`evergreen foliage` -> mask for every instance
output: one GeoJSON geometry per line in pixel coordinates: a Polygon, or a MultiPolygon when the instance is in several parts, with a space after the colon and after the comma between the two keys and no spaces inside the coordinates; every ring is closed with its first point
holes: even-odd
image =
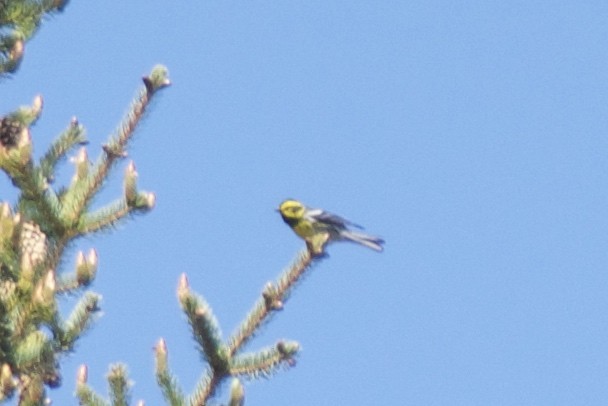
{"type": "Polygon", "coordinates": [[[67,0],[0,0],[0,77],[13,73],[17,70],[22,60],[25,50],[25,44],[36,32],[45,17],[57,12],[61,12],[67,4],[67,0]]]}
{"type": "MultiPolygon", "coordinates": [[[[47,389],[62,385],[60,366],[61,356],[74,350],[76,343],[95,321],[99,313],[100,296],[89,289],[98,271],[98,259],[96,250],[77,253],[75,266],[71,272],[64,270],[66,250],[77,238],[110,228],[118,222],[134,214],[147,212],[155,206],[155,195],[138,189],[136,168],[132,162],[125,168],[123,196],[94,211],[91,205],[116,163],[127,158],[127,148],[146,109],[157,92],[170,84],[165,67],[157,66],[143,81],[143,86],[134,99],[126,115],[92,163],[89,158],[85,128],[74,117],[37,163],[32,156],[32,128],[43,111],[42,96],[35,97],[32,103],[0,117],[0,170],[7,175],[19,192],[16,203],[0,202],[0,402],[16,398],[19,405],[43,405],[49,402],[47,389]],[[75,172],[68,185],[55,185],[55,173],[59,165],[67,160],[70,153],[75,172]],[[78,297],[78,301],[66,317],[58,311],[57,298],[67,294],[78,297]]],[[[192,393],[185,394],[169,367],[167,344],[162,338],[155,347],[156,379],[169,405],[207,405],[224,382],[231,381],[228,405],[243,405],[245,394],[239,378],[253,379],[268,376],[280,369],[294,366],[300,345],[292,341],[279,341],[270,347],[246,353],[244,348],[266,322],[283,307],[296,284],[314,263],[323,259],[318,246],[314,251],[309,247],[301,252],[275,283],[268,283],[249,313],[231,336],[224,338],[218,321],[204,298],[191,290],[186,275],[180,277],[177,290],[179,303],[187,319],[198,350],[207,367],[192,393]]],[[[15,72],[24,54],[24,44],[36,31],[45,15],[62,10],[66,2],[53,1],[0,0],[0,75],[15,72]]],[[[131,384],[124,364],[111,365],[107,378],[110,389],[107,400],[87,384],[87,366],[80,366],[76,381],[76,396],[81,405],[129,405],[131,384]]]]}
{"type": "MultiPolygon", "coordinates": [[[[150,101],[156,92],[169,84],[164,67],[156,67],[142,88],[123,121],[106,145],[96,163],[92,164],[87,158],[85,130],[74,118],[67,130],[59,135],[38,163],[31,156],[32,146],[31,128],[42,112],[42,98],[38,95],[30,106],[24,106],[2,117],[0,127],[0,169],[5,172],[19,191],[19,196],[14,207],[5,201],[0,206],[0,400],[17,396],[20,405],[42,405],[47,401],[46,389],[61,385],[60,356],[73,351],[77,341],[92,324],[99,311],[99,294],[84,290],[95,278],[98,261],[96,252],[78,253],[75,268],[72,273],[61,272],[60,267],[65,251],[75,239],[109,227],[132,214],[148,211],[154,206],[154,194],[138,190],[136,183],[137,174],[133,164],[128,165],[125,175],[123,196],[99,211],[90,211],[90,204],[108,177],[110,170],[117,161],[126,157],[126,153],[116,154],[124,150],[150,101]],[[71,184],[66,187],[54,187],[55,168],[76,148],[80,148],[74,160],[75,169],[71,184]],[[65,293],[80,297],[78,301],[66,318],[58,312],[57,298],[65,293]]],[[[113,367],[109,376],[112,404],[128,404],[128,398],[124,367],[113,367]]]]}

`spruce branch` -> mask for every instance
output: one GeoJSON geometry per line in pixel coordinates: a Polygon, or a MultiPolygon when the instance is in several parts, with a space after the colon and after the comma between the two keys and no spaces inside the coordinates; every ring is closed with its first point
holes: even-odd
{"type": "Polygon", "coordinates": [[[87,213],[82,216],[80,220],[80,224],[73,231],[75,235],[82,235],[89,234],[103,230],[110,229],[129,215],[147,211],[152,209],[155,205],[156,199],[154,193],[142,192],[138,192],[134,202],[129,202],[123,198],[117,200],[91,213],[87,213]]]}
{"type": "Polygon", "coordinates": [[[48,339],[43,332],[36,330],[26,336],[24,340],[17,346],[15,354],[15,364],[19,370],[27,370],[33,366],[37,366],[41,364],[48,364],[49,362],[53,362],[52,346],[48,339]]]}
{"type": "Polygon", "coordinates": [[[165,341],[161,337],[155,348],[155,357],[156,365],[155,372],[157,381],[163,393],[165,400],[172,406],[186,406],[186,401],[182,389],[180,388],[176,378],[170,371],[168,367],[168,354],[165,341]]]}
{"type": "Polygon", "coordinates": [[[46,393],[42,379],[39,374],[33,375],[22,374],[20,378],[18,387],[19,395],[19,405],[28,406],[41,406],[47,402],[46,393]]]}
{"type": "Polygon", "coordinates": [[[189,406],[203,406],[207,405],[208,400],[213,396],[218,388],[225,377],[216,375],[212,369],[208,369],[199,380],[193,393],[189,398],[188,403],[189,406]]]}
{"type": "Polygon", "coordinates": [[[3,34],[0,37],[0,77],[14,72],[18,69],[23,57],[25,45],[25,41],[31,39],[40,26],[44,17],[49,14],[62,11],[67,4],[67,0],[26,0],[16,1],[2,0],[0,3],[0,30],[3,34]]]}
{"type": "MultiPolygon", "coordinates": [[[[57,166],[61,161],[65,159],[68,153],[77,146],[87,144],[86,132],[83,126],[79,124],[76,118],[74,117],[66,130],[65,129],[52,144],[48,151],[41,159],[39,164],[42,175],[50,183],[54,180],[53,177],[57,166]]],[[[80,158],[81,161],[85,159],[80,158]]]]}
{"type": "MultiPolygon", "coordinates": [[[[106,180],[110,170],[118,160],[127,157],[126,147],[133,138],[136,127],[140,122],[157,91],[170,85],[166,68],[158,66],[153,69],[149,77],[144,78],[144,86],[132,103],[121,123],[103,147],[103,152],[91,169],[91,173],[87,178],[86,182],[82,182],[82,186],[70,188],[62,200],[64,207],[61,214],[62,218],[77,220],[83,213],[106,180]]],[[[149,194],[138,194],[135,207],[126,204],[126,208],[143,209],[149,208],[151,198],[149,194]]],[[[124,216],[131,210],[121,210],[120,216],[124,216]]],[[[100,227],[89,229],[92,231],[103,228],[104,224],[100,222],[100,227]]],[[[114,220],[110,220],[106,225],[113,224],[114,220]]],[[[84,232],[88,232],[89,228],[85,227],[84,232]]]]}
{"type": "Polygon", "coordinates": [[[43,99],[41,95],[36,95],[33,100],[31,105],[25,105],[21,106],[15,111],[7,115],[5,118],[10,121],[19,123],[25,127],[30,127],[34,125],[41,116],[42,110],[44,104],[43,99]]]}
{"type": "Polygon", "coordinates": [[[101,397],[95,393],[93,389],[89,386],[87,382],[88,378],[88,369],[86,365],[81,365],[78,370],[76,381],[76,396],[79,400],[80,405],[87,406],[109,406],[109,403],[101,397]]]}
{"type": "MultiPolygon", "coordinates": [[[[210,310],[210,306],[199,296],[191,292],[186,275],[181,275],[178,287],[178,298],[191,326],[195,338],[209,366],[200,379],[188,401],[189,406],[204,406],[216,393],[221,383],[229,377],[244,376],[251,378],[267,377],[281,368],[288,368],[295,365],[295,358],[300,348],[297,342],[279,341],[275,346],[252,353],[241,355],[237,354],[274,312],[281,309],[294,287],[314,262],[323,258],[307,249],[298,254],[295,260],[279,278],[276,284],[267,284],[260,298],[227,344],[222,343],[218,325],[210,310]]],[[[171,393],[177,389],[174,375],[160,375],[164,380],[158,379],[166,399],[171,399],[171,393]]],[[[157,363],[165,369],[156,368],[166,374],[166,348],[163,340],[161,345],[157,346],[157,363]]],[[[244,396],[238,382],[233,381],[233,389],[230,400],[231,404],[242,404],[244,396]]]]}
{"type": "Polygon", "coordinates": [[[96,276],[98,264],[98,257],[95,249],[91,249],[86,257],[82,251],[78,252],[76,259],[76,268],[74,273],[70,274],[63,274],[58,282],[57,291],[59,293],[70,293],[77,289],[88,286],[90,285],[96,276]]]}
{"type": "Polygon", "coordinates": [[[112,406],[128,406],[131,397],[130,390],[131,384],[128,380],[126,367],[121,364],[115,364],[110,367],[110,371],[107,377],[110,387],[110,402],[112,406]]]}
{"type": "MultiPolygon", "coordinates": [[[[47,401],[44,387],[55,387],[61,383],[58,360],[60,355],[73,350],[76,342],[92,324],[99,311],[100,296],[91,292],[85,292],[65,322],[60,314],[57,303],[58,295],[75,292],[91,283],[97,273],[98,261],[96,250],[77,254],[75,271],[71,274],[57,273],[66,247],[77,237],[107,228],[128,215],[149,210],[155,205],[155,194],[138,191],[136,167],[131,163],[126,169],[124,196],[116,202],[93,213],[89,212],[89,204],[110,172],[95,173],[89,162],[86,149],[82,147],[71,161],[75,164],[75,174],[69,187],[56,192],[51,186],[57,167],[74,148],[85,143],[84,128],[75,120],[50,148],[37,165],[32,161],[32,141],[30,127],[39,118],[42,108],[42,98],[37,96],[32,104],[0,118],[0,169],[6,173],[20,191],[18,203],[14,212],[8,203],[0,203],[0,366],[0,400],[19,394],[19,405],[41,405],[47,401]]],[[[124,129],[128,130],[110,142],[124,149],[153,94],[169,83],[164,69],[156,68],[144,84],[145,102],[136,107],[124,129]]],[[[113,405],[126,405],[129,401],[129,385],[124,367],[116,366],[109,372],[111,399],[113,405]]],[[[78,389],[82,404],[108,404],[92,392],[82,381],[78,389]]],[[[105,147],[105,155],[113,149],[105,147]]]]}
{"type": "Polygon", "coordinates": [[[170,85],[167,69],[162,66],[156,66],[148,77],[144,77],[144,87],[139,93],[135,100],[131,105],[127,113],[118,127],[110,137],[108,143],[104,145],[104,152],[97,161],[93,168],[89,189],[81,201],[74,207],[84,207],[99,189],[106,178],[109,171],[118,159],[126,157],[126,147],[128,143],[133,137],[135,128],[141,120],[154,95],[159,90],[170,85]]]}
{"type": "Polygon", "coordinates": [[[15,36],[2,35],[0,38],[0,77],[1,77],[8,73],[14,73],[18,68],[23,58],[25,46],[25,42],[21,39],[15,36]]]}
{"type": "Polygon", "coordinates": [[[230,367],[230,371],[233,376],[242,375],[252,379],[260,377],[268,377],[274,373],[280,368],[291,367],[295,365],[295,357],[299,350],[299,344],[296,342],[289,342],[279,341],[275,346],[264,349],[255,353],[239,355],[232,359],[230,367]]]}
{"type": "Polygon", "coordinates": [[[61,327],[61,333],[57,337],[61,350],[65,352],[73,350],[76,340],[82,336],[92,325],[95,318],[99,313],[100,310],[98,305],[101,299],[99,295],[91,292],[87,292],[78,302],[67,319],[61,327]]]}
{"type": "Polygon", "coordinates": [[[76,396],[79,400],[79,404],[85,406],[110,406],[109,402],[108,402],[100,396],[94,392],[94,390],[88,385],[79,385],[76,390],[76,396]]]}
{"type": "Polygon", "coordinates": [[[296,258],[286,271],[280,276],[276,285],[267,285],[260,299],[256,303],[229,341],[228,347],[230,356],[237,354],[243,347],[246,343],[254,337],[255,333],[263,323],[267,321],[274,311],[281,309],[283,305],[287,300],[293,288],[306,272],[310,270],[315,261],[320,260],[320,257],[314,257],[308,249],[300,252],[296,258]]]}
{"type": "Polygon", "coordinates": [[[228,360],[226,356],[226,349],[223,344],[219,324],[217,320],[214,316],[208,303],[201,297],[195,294],[190,291],[186,275],[181,275],[178,290],[178,297],[182,308],[192,329],[193,336],[198,345],[202,355],[212,368],[216,374],[221,375],[225,374],[228,369],[228,360]]]}

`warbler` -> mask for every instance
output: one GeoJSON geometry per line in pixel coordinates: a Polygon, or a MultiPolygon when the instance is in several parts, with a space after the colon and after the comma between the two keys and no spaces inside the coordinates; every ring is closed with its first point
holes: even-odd
{"type": "Polygon", "coordinates": [[[357,243],[379,252],[383,251],[384,240],[378,237],[351,230],[350,227],[362,229],[362,227],[341,217],[323,210],[309,208],[297,200],[287,199],[281,203],[278,210],[280,213],[284,222],[290,226],[295,233],[306,241],[313,249],[315,253],[321,252],[325,243],[336,241],[349,241],[357,243]]]}

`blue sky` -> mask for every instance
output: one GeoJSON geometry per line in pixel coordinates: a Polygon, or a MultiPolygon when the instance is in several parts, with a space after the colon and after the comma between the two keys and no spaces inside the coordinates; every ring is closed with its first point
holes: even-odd
{"type": "MultiPolygon", "coordinates": [[[[50,393],[56,404],[77,404],[72,396],[77,365],[88,364],[90,382],[101,394],[106,392],[105,375],[111,362],[127,362],[135,396],[150,405],[164,404],[153,377],[153,346],[160,336],[166,338],[172,368],[188,393],[204,370],[174,295],[180,273],[187,272],[192,288],[209,300],[226,336],[238,325],[266,282],[276,277],[302,246],[273,210],[283,198],[294,197],[343,215],[387,239],[382,255],[347,243],[330,247],[330,258],[317,266],[278,315],[248,349],[261,348],[284,338],[299,341],[303,348],[297,367],[267,380],[246,383],[247,405],[407,404],[412,405],[601,405],[608,396],[608,217],[608,79],[608,3],[597,1],[424,1],[305,1],[280,2],[71,2],[64,13],[48,21],[27,47],[25,61],[14,79],[1,82],[0,113],[6,113],[41,92],[46,102],[43,116],[32,132],[38,155],[75,115],[88,128],[92,158],[124,112],[143,76],[158,62],[167,65],[174,85],[161,93],[140,129],[129,155],[136,163],[142,188],[157,193],[156,210],[120,226],[117,231],[78,241],[63,269],[71,271],[77,249],[98,249],[101,269],[92,290],[103,294],[103,318],[63,363],[64,387],[50,393]]],[[[123,163],[102,193],[99,205],[120,195],[123,163]]],[[[6,179],[0,180],[1,199],[14,196],[6,179]]],[[[72,169],[66,164],[60,175],[69,180],[72,169]]]]}

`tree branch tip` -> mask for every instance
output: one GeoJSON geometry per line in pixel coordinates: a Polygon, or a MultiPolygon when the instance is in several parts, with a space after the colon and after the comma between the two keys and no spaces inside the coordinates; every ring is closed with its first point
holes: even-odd
{"type": "Polygon", "coordinates": [[[178,283],[177,294],[179,299],[181,300],[190,293],[190,289],[188,279],[186,274],[182,273],[180,276],[178,283]]]}
{"type": "Polygon", "coordinates": [[[76,379],[76,382],[77,386],[86,385],[88,378],[88,369],[87,365],[83,364],[78,368],[76,379]]]}
{"type": "Polygon", "coordinates": [[[231,383],[230,394],[230,401],[229,406],[240,406],[244,405],[244,401],[245,393],[244,388],[242,384],[238,378],[233,378],[231,383]]]}
{"type": "Polygon", "coordinates": [[[147,93],[152,94],[157,91],[172,84],[168,77],[168,71],[166,67],[162,65],[156,65],[152,70],[149,76],[144,76],[142,79],[146,89],[147,93]]]}
{"type": "Polygon", "coordinates": [[[149,209],[151,209],[155,207],[156,200],[156,196],[155,194],[150,192],[146,194],[146,207],[149,209]]]}
{"type": "Polygon", "coordinates": [[[10,59],[14,60],[18,60],[22,58],[24,52],[25,44],[24,40],[20,39],[16,39],[9,53],[10,59]]]}
{"type": "Polygon", "coordinates": [[[135,176],[139,175],[137,173],[135,164],[133,160],[131,160],[127,166],[126,172],[130,172],[135,176]]]}
{"type": "Polygon", "coordinates": [[[157,354],[161,354],[165,355],[167,354],[167,350],[166,341],[165,342],[164,338],[160,338],[157,343],[154,349],[157,353],[157,354]]]}
{"type": "Polygon", "coordinates": [[[300,345],[294,341],[286,342],[281,340],[276,343],[276,348],[283,358],[287,360],[289,359],[293,359],[293,355],[294,357],[300,349],[300,345]]]}
{"type": "Polygon", "coordinates": [[[2,202],[4,203],[0,204],[0,218],[7,218],[11,216],[12,215],[12,211],[10,205],[7,203],[9,202],[2,202]]]}
{"type": "Polygon", "coordinates": [[[0,369],[0,393],[4,395],[4,399],[5,398],[9,397],[17,386],[17,380],[13,378],[12,371],[9,364],[4,363],[0,369]]]}
{"type": "Polygon", "coordinates": [[[86,261],[87,262],[83,251],[79,251],[77,254],[76,259],[76,266],[78,267],[86,265],[86,261]]]}
{"type": "Polygon", "coordinates": [[[89,265],[96,266],[98,263],[98,254],[96,250],[97,249],[91,248],[87,256],[87,263],[88,261],[89,265]]]}
{"type": "Polygon", "coordinates": [[[34,97],[34,98],[31,106],[34,113],[37,115],[39,114],[43,107],[43,99],[42,95],[39,94],[34,97]]]}

